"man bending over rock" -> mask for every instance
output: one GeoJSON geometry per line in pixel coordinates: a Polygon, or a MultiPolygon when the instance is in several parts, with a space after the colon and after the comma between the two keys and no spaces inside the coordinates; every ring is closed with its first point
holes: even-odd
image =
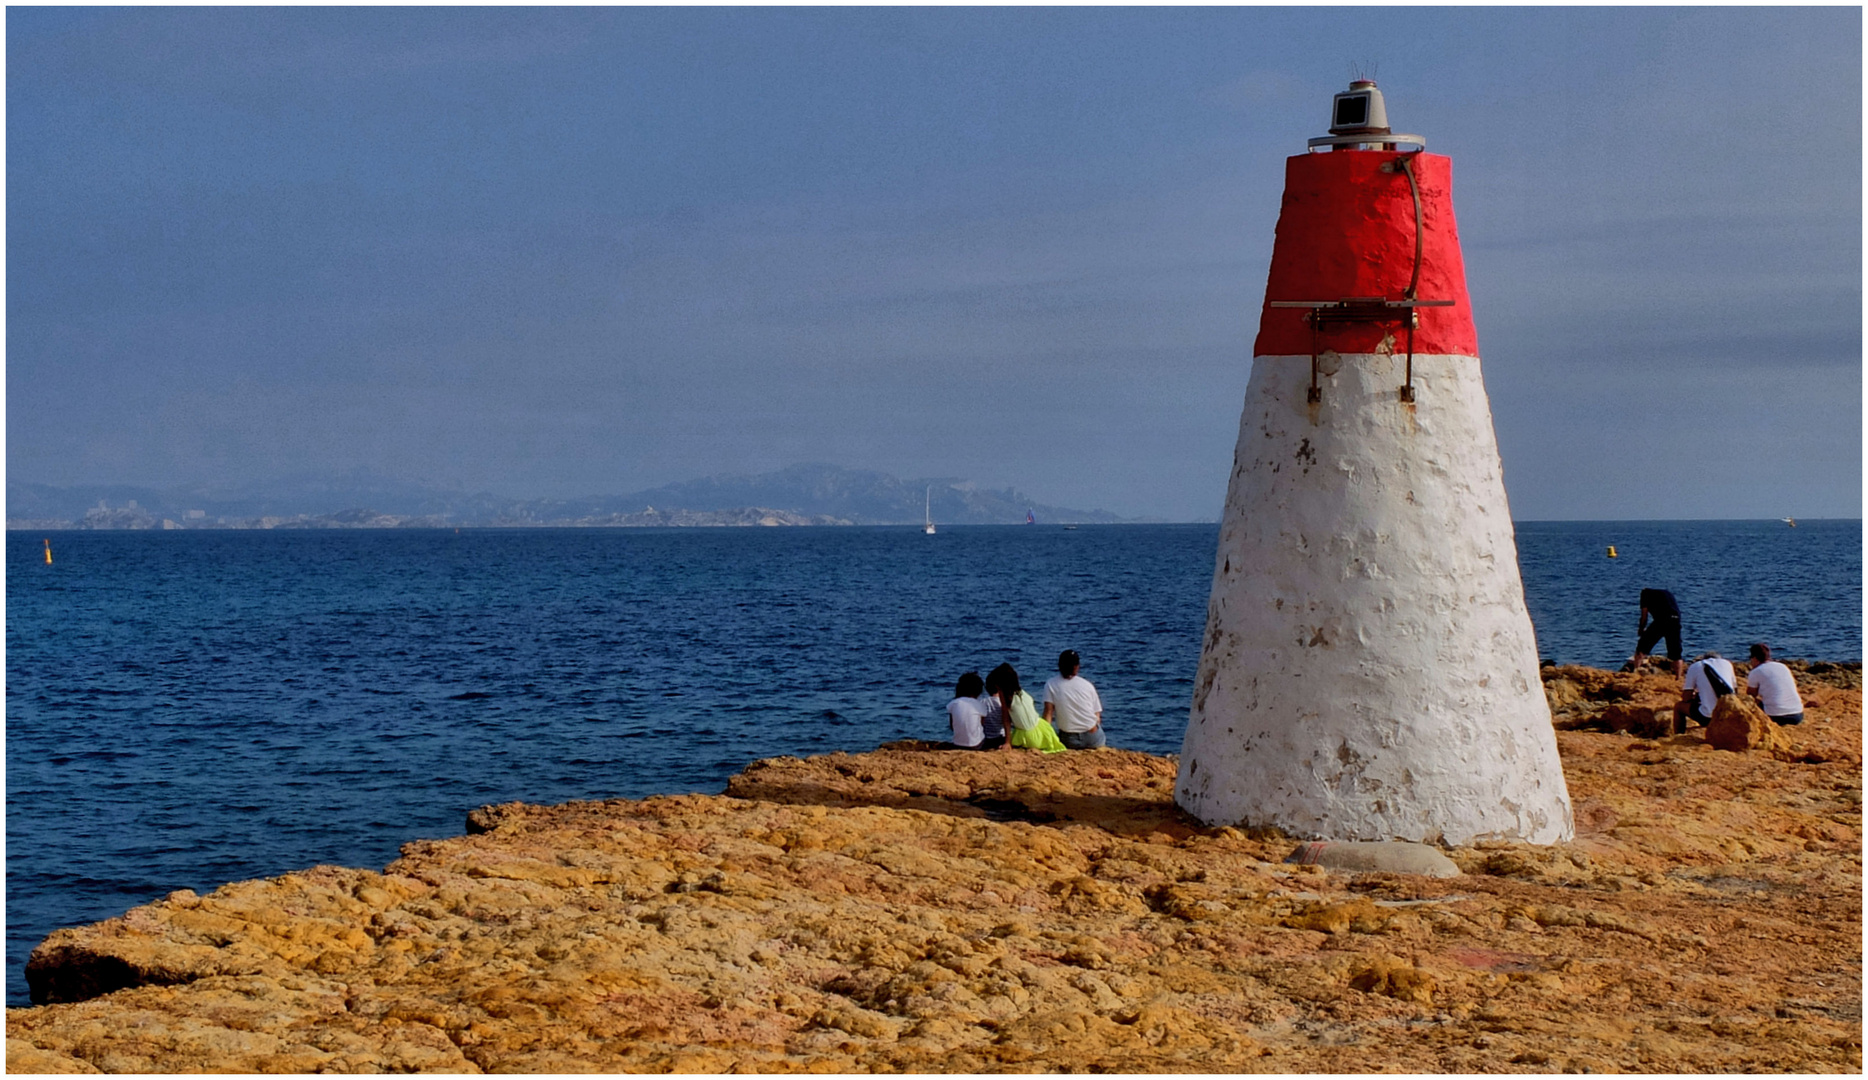
{"type": "Polygon", "coordinates": [[[1664,638],[1675,676],[1683,676],[1682,661],[1681,616],[1679,606],[1669,590],[1648,588],[1641,591],[1637,647],[1628,670],[1639,668],[1646,660],[1653,647],[1664,638]]]}

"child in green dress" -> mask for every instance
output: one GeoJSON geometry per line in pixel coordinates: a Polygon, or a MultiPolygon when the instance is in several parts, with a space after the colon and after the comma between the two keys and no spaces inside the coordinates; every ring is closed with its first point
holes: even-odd
{"type": "Polygon", "coordinates": [[[990,672],[985,680],[987,693],[999,699],[1010,733],[1012,747],[1038,750],[1047,753],[1063,751],[1065,747],[1049,723],[1040,716],[1030,695],[1022,689],[1017,673],[1010,664],[1001,664],[990,672]]]}

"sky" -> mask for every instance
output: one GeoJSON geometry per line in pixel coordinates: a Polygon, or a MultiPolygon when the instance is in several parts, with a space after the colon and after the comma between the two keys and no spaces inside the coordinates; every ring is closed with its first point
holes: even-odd
{"type": "Polygon", "coordinates": [[[1217,520],[1224,500],[1287,158],[1327,128],[1330,97],[1356,73],[1378,78],[1392,123],[1454,159],[1455,205],[1508,496],[1517,519],[1860,517],[1862,486],[1862,12],[1855,8],[722,8],[8,8],[6,18],[6,468],[9,479],[61,485],[242,483],[361,467],[404,479],[526,497],[622,493],[680,480],[817,462],[1020,488],[1043,502],[1173,520],[1217,520]]]}

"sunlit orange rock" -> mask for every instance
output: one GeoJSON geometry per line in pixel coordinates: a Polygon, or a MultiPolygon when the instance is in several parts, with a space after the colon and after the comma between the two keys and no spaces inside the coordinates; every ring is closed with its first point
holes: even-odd
{"type": "Polygon", "coordinates": [[[1775,734],[1776,726],[1753,700],[1742,694],[1728,694],[1719,698],[1703,736],[1709,744],[1723,750],[1741,752],[1756,749],[1770,750],[1778,744],[1775,734]]]}

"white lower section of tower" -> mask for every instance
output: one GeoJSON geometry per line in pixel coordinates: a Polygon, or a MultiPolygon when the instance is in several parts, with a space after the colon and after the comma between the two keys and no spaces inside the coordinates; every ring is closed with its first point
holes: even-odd
{"type": "Polygon", "coordinates": [[[1310,356],[1258,357],[1250,377],[1224,515],[1203,648],[1176,789],[1179,805],[1209,824],[1275,826],[1298,838],[1464,842],[1485,836],[1554,844],[1573,837],[1572,812],[1539,675],[1535,639],[1523,599],[1514,537],[1479,359],[1465,356],[1415,355],[1416,403],[1400,402],[1404,356],[1325,353],[1319,358],[1321,402],[1309,404],[1310,356]]]}

